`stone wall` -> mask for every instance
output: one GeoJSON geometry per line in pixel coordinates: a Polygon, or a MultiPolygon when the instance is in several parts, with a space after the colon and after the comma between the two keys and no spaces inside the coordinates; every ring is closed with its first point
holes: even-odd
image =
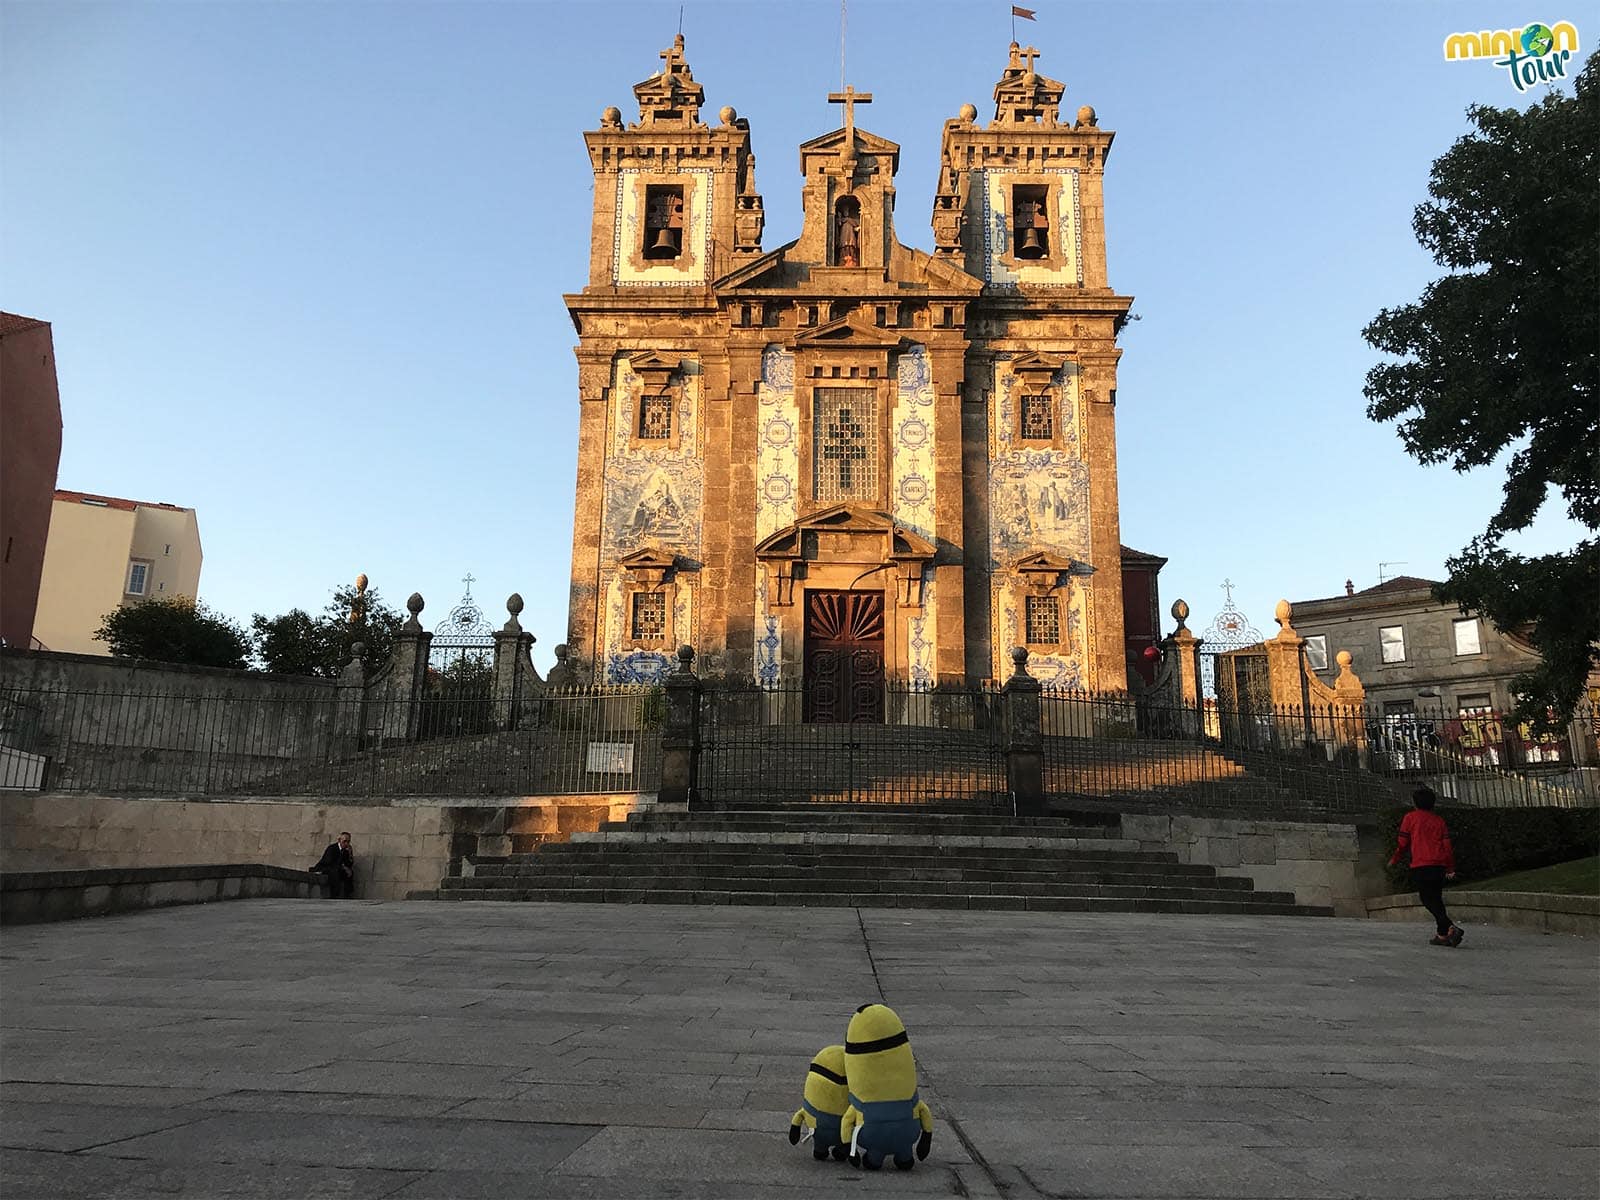
{"type": "MultiPolygon", "coordinates": [[[[1600,938],[1600,897],[1588,896],[1449,889],[1444,896],[1450,915],[1468,927],[1475,924],[1486,924],[1600,938]]],[[[1416,894],[1375,896],[1367,901],[1368,915],[1374,919],[1392,922],[1413,922],[1430,929],[1431,916],[1424,911],[1416,894]]]]}
{"type": "Polygon", "coordinates": [[[465,856],[503,854],[596,829],[603,819],[623,819],[639,800],[633,795],[523,798],[505,805],[486,806],[480,801],[360,804],[330,800],[192,800],[11,793],[0,795],[0,872],[172,866],[212,863],[258,863],[300,870],[309,869],[340,831],[350,831],[356,858],[356,897],[400,900],[413,891],[433,891],[465,856]]]}
{"type": "Polygon", "coordinates": [[[1292,892],[1299,904],[1332,906],[1337,916],[1366,916],[1365,898],[1387,890],[1375,837],[1353,824],[1327,824],[1153,815],[1122,814],[1122,836],[1140,841],[1141,849],[1176,853],[1179,863],[1213,866],[1219,875],[1249,878],[1257,889],[1292,892]]]}

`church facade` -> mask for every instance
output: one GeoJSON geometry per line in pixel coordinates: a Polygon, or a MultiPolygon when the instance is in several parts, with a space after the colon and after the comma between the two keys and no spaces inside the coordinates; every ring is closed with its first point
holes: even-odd
{"type": "Polygon", "coordinates": [[[585,136],[595,177],[589,283],[565,300],[578,334],[580,438],[568,643],[581,672],[597,682],[655,681],[671,669],[676,646],[693,645],[699,672],[811,689],[838,663],[913,685],[968,684],[1009,676],[1011,647],[1028,647],[1031,672],[1048,686],[1118,691],[1126,686],[1115,436],[1117,337],[1132,302],[1107,284],[1102,177],[1112,138],[1088,107],[1062,120],[1063,85],[1035,71],[1036,51],[1013,44],[986,124],[969,103],[944,124],[931,253],[901,245],[894,228],[898,145],[857,125],[866,94],[838,92],[844,125],[800,146],[804,222],[797,239],[768,251],[748,123],[730,107],[703,121],[703,90],[686,63],[680,35],[657,74],[635,87],[640,119],[626,124],[615,107],[585,136]]]}

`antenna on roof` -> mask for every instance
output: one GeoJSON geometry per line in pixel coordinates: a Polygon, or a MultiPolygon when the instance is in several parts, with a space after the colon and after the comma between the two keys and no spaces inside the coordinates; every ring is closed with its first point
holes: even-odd
{"type": "Polygon", "coordinates": [[[1385,572],[1385,568],[1389,566],[1402,565],[1408,565],[1407,560],[1395,560],[1397,561],[1381,562],[1378,565],[1378,578],[1380,584],[1387,581],[1390,576],[1386,576],[1385,572]]]}

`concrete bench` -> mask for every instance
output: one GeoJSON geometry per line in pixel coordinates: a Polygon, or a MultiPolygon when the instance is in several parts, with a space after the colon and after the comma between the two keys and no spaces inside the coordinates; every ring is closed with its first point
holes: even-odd
{"type": "Polygon", "coordinates": [[[269,897],[286,898],[325,897],[329,884],[323,875],[262,864],[208,864],[179,866],[19,872],[0,873],[0,925],[56,921],[167,906],[204,903],[220,900],[269,897]]]}

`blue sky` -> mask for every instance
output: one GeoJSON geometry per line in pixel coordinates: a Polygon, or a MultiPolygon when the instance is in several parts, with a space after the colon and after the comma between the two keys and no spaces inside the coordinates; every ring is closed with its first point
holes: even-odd
{"type": "MultiPolygon", "coordinates": [[[[393,605],[421,590],[429,628],[460,598],[466,572],[496,625],[506,593],[521,591],[541,668],[565,632],[576,444],[575,336],[560,297],[585,282],[592,178],[581,137],[610,103],[634,115],[631,86],[652,74],[678,26],[678,3],[88,3],[5,0],[0,18],[0,307],[53,323],[65,432],[59,486],[195,507],[205,548],[201,598],[234,618],[323,606],[332,588],[364,571],[393,605]]],[[[1465,131],[1468,104],[1527,105],[1500,68],[1441,57],[1446,33],[1575,20],[1586,47],[1597,31],[1576,12],[1497,3],[1039,3],[1018,34],[1041,49],[1039,70],[1066,83],[1065,111],[1090,103],[1116,136],[1106,180],[1110,278],[1142,318],[1123,333],[1118,415],[1123,541],[1167,557],[1162,606],[1183,595],[1200,630],[1222,604],[1222,580],[1265,633],[1277,598],[1308,599],[1378,582],[1378,571],[1434,576],[1498,505],[1500,474],[1418,466],[1389,427],[1368,422],[1360,385],[1374,358],[1359,331],[1382,307],[1411,300],[1437,272],[1409,231],[1431,161],[1465,131]]],[[[902,242],[927,249],[941,123],[970,100],[987,121],[1011,34],[1008,3],[851,0],[847,25],[848,80],[876,97],[857,122],[902,144],[896,228],[902,242]]],[[[750,120],[771,249],[799,234],[798,144],[839,124],[840,8],[834,1],[687,3],[682,7],[687,56],[712,112],[729,103],[750,120]]],[[[1519,546],[1539,552],[1572,544],[1576,531],[1554,505],[1519,546]]]]}

